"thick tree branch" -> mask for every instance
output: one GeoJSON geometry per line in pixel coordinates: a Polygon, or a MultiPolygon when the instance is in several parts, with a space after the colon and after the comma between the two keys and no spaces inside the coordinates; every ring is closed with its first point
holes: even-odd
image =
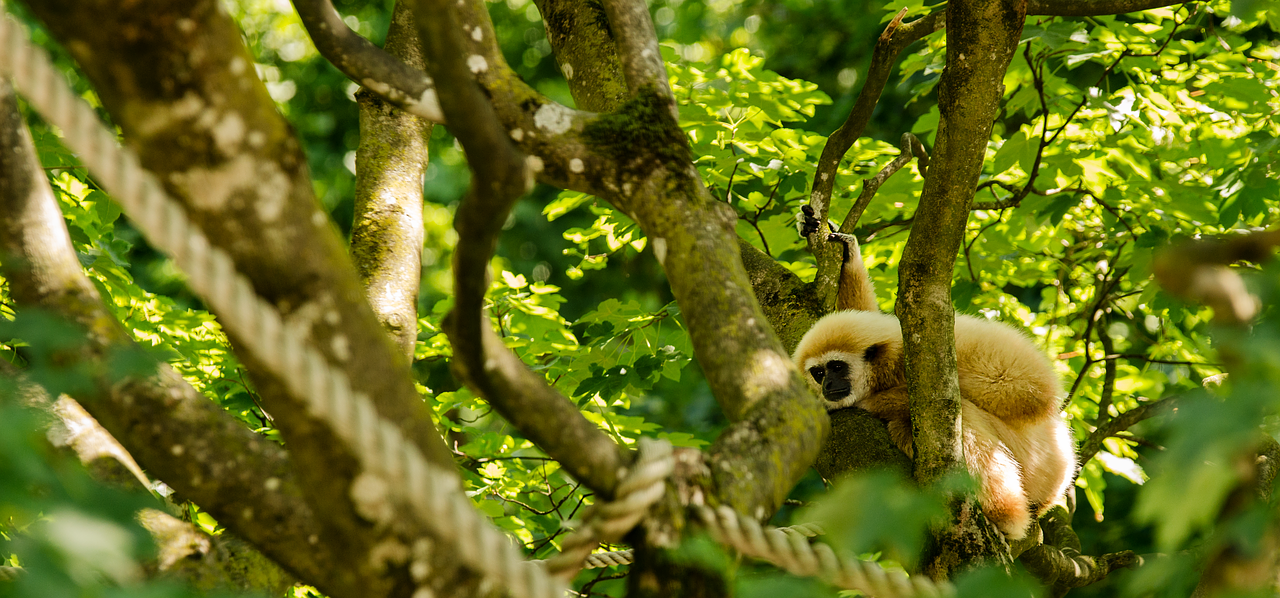
{"type": "Polygon", "coordinates": [[[1027,570],[1044,584],[1055,598],[1065,595],[1071,589],[1085,586],[1102,580],[1115,570],[1142,564],[1143,559],[1132,551],[1123,551],[1094,557],[1080,553],[1080,543],[1075,533],[1070,527],[1070,516],[1062,506],[1055,506],[1039,521],[1044,534],[1044,543],[1033,547],[1022,553],[1019,560],[1027,570]]]}
{"type": "Polygon", "coordinates": [[[615,111],[627,98],[627,90],[617,49],[608,24],[608,17],[599,3],[576,0],[533,0],[540,12],[553,53],[568,84],[576,105],[582,109],[601,113],[615,111]]]}
{"type": "Polygon", "coordinates": [[[450,128],[465,149],[473,172],[472,189],[454,216],[460,240],[454,252],[455,306],[447,328],[455,350],[452,366],[460,379],[494,406],[508,420],[582,482],[608,497],[613,491],[619,468],[630,459],[602,430],[584,418],[574,405],[531,371],[503,344],[483,310],[484,295],[489,285],[488,265],[510,208],[533,183],[526,159],[514,146],[467,69],[453,4],[446,0],[418,0],[416,11],[422,38],[427,40],[432,73],[443,84],[440,101],[450,120],[450,128]]]}
{"type": "Polygon", "coordinates": [[[831,232],[826,225],[831,197],[839,165],[855,141],[862,135],[901,51],[910,44],[942,28],[944,12],[934,13],[907,23],[902,23],[905,9],[895,16],[878,39],[871,60],[863,86],[845,122],[828,138],[818,162],[809,203],[820,225],[818,231],[808,236],[808,247],[818,261],[818,273],[815,280],[827,311],[835,308],[842,251],[838,244],[825,243],[826,236],[831,232]]]}
{"type": "MultiPolygon", "coordinates": [[[[1064,16],[1074,16],[1078,17],[1122,14],[1189,3],[1187,0],[1029,0],[1027,4],[1027,15],[1064,16]]],[[[1189,0],[1193,2],[1198,0],[1189,0]]]]}
{"type": "MultiPolygon", "coordinates": [[[[354,391],[370,397],[379,416],[400,426],[402,433],[436,466],[452,471],[454,462],[413,384],[408,370],[368,305],[345,245],[315,197],[304,155],[287,122],[279,115],[257,74],[237,28],[216,0],[150,0],[124,5],[104,0],[45,0],[28,6],[79,63],[128,143],[213,243],[228,253],[259,295],[282,314],[285,328],[308,338],[351,381],[354,391]]],[[[380,526],[358,509],[350,489],[361,472],[357,457],[326,423],[315,418],[257,354],[232,334],[232,342],[285,439],[322,531],[313,540],[326,542],[347,567],[325,566],[319,578],[300,575],[336,598],[373,593],[406,596],[423,585],[443,596],[467,591],[474,584],[451,550],[432,550],[427,561],[437,575],[420,582],[411,577],[407,560],[387,559],[387,546],[409,546],[419,538],[429,542],[433,535],[413,518],[401,518],[395,526],[380,526]]],[[[256,505],[240,503],[242,512],[258,513],[256,505]]]]}
{"type": "MultiPolygon", "coordinates": [[[[937,141],[913,227],[899,267],[899,293],[896,312],[901,319],[915,453],[914,476],[926,484],[940,478],[960,464],[960,397],[956,363],[951,285],[955,264],[994,121],[1003,93],[1002,80],[1019,42],[1026,8],[1021,0],[1003,0],[996,2],[952,0],[946,8],[947,64],[938,87],[940,118],[937,141]]],[[[931,577],[947,577],[963,563],[1004,552],[1001,539],[978,527],[971,516],[966,524],[952,526],[941,535],[937,551],[925,566],[931,577]]],[[[958,506],[954,514],[963,514],[966,508],[958,506]]]]}
{"type": "Polygon", "coordinates": [[[299,576],[333,588],[345,588],[351,581],[337,565],[342,560],[325,545],[312,544],[320,529],[305,501],[288,457],[279,446],[252,432],[190,386],[166,364],[148,378],[119,381],[108,376],[110,355],[136,350],[131,339],[102,304],[96,289],[83,274],[55,199],[39,164],[8,82],[0,82],[0,164],[0,262],[12,294],[23,310],[38,308],[68,319],[87,330],[84,345],[67,358],[80,358],[89,371],[101,373],[93,378],[93,385],[75,397],[148,471],[216,517],[223,525],[299,576]]]}
{"type": "Polygon", "coordinates": [[[674,117],[678,116],[652,21],[647,4],[644,0],[602,0],[615,39],[629,92],[633,96],[645,88],[652,88],[657,97],[667,103],[674,117]]]}
{"type": "MultiPolygon", "coordinates": [[[[352,258],[376,316],[393,339],[401,355],[412,361],[417,335],[417,306],[423,238],[422,181],[427,162],[431,123],[394,107],[374,94],[363,90],[355,95],[360,105],[360,143],[356,157],[356,183],[351,244],[352,258]]],[[[425,69],[415,24],[407,0],[398,0],[387,36],[386,52],[416,69],[425,69]]]]}

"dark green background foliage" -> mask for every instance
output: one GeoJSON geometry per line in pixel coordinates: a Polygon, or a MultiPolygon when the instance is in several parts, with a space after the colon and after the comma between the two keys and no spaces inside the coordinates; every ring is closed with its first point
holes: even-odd
{"type": "MultiPolygon", "coordinates": [[[[1186,559],[1226,545],[1248,550],[1275,521],[1266,504],[1224,514],[1223,499],[1240,479],[1232,464],[1277,430],[1280,369],[1280,265],[1239,267],[1267,309],[1248,330],[1217,328],[1208,309],[1172,298],[1151,278],[1154,253],[1172,241],[1274,226],[1280,206],[1280,4],[1217,1],[1117,17],[1027,19],[1020,50],[1005,78],[1005,96],[975,202],[1005,202],[1026,184],[1035,189],[1019,203],[973,211],[953,278],[955,309],[1020,326],[1054,362],[1071,394],[1065,411],[1079,440],[1101,421],[1146,403],[1177,398],[1179,408],[1110,440],[1079,474],[1074,522],[1088,554],[1128,550],[1176,555],[1079,591],[1077,595],[1186,595],[1196,579],[1186,559]],[[1114,388],[1104,388],[1106,362],[1115,365],[1114,388]],[[1205,383],[1230,367],[1225,384],[1205,383]]],[[[861,84],[875,37],[898,7],[924,14],[922,2],[865,3],[816,0],[661,0],[651,5],[694,159],[711,193],[738,211],[738,234],[805,278],[816,268],[794,231],[794,213],[808,197],[815,164],[828,134],[843,120],[861,84]]],[[[641,229],[601,199],[539,186],[517,206],[500,240],[488,311],[515,352],[621,443],[647,434],[696,448],[712,440],[725,423],[698,370],[680,315],[641,229]]],[[[444,127],[435,127],[426,179],[426,236],[416,369],[422,395],[449,433],[474,504],[540,559],[556,551],[564,523],[593,497],[448,374],[450,347],[439,326],[449,307],[452,215],[468,181],[464,156],[444,127]]],[[[183,286],[183,274],[148,246],[48,128],[32,117],[33,133],[84,268],[134,338],[255,431],[275,436],[217,322],[183,286]]],[[[21,585],[0,585],[14,595],[175,596],[185,591],[160,584],[137,588],[74,574],[81,565],[51,530],[62,517],[90,518],[120,542],[116,554],[126,568],[145,555],[146,537],[132,521],[132,510],[155,501],[94,485],[75,464],[40,441],[38,418],[9,401],[0,407],[0,558],[30,569],[21,585]]],[[[341,231],[350,229],[357,127],[356,86],[317,56],[294,14],[270,0],[228,0],[270,92],[305,144],[316,190],[341,231]]],[[[897,155],[896,139],[910,130],[931,147],[939,119],[934,90],[943,66],[945,39],[939,33],[907,49],[867,131],[840,164],[831,214],[843,218],[865,179],[897,155]]],[[[907,560],[917,551],[937,499],[878,474],[840,483],[812,512],[827,521],[837,544],[862,555],[907,560]]],[[[894,305],[898,265],[923,181],[914,162],[883,185],[856,228],[883,308],[894,305]]],[[[528,0],[489,3],[507,61],[539,91],[571,105],[536,10],[528,0]]],[[[0,354],[39,381],[68,380],[40,358],[68,334],[56,324],[35,325],[37,314],[16,314],[0,283],[0,354]]],[[[727,558],[710,544],[694,544],[690,554],[733,568],[742,596],[835,595],[826,586],[727,558]]],[[[376,43],[384,36],[392,1],[337,1],[348,23],[376,43]]],[[[979,573],[959,583],[965,595],[1025,596],[1025,582],[979,573]]],[[[792,495],[807,500],[823,495],[823,484],[812,475],[792,495]]],[[[55,46],[60,65],[88,98],[94,95],[55,46]]],[[[594,582],[591,590],[619,596],[623,581],[594,582]]],[[[620,571],[581,573],[578,586],[620,571]]],[[[796,512],[787,508],[774,521],[785,525],[796,512]]],[[[51,44],[28,19],[38,42],[51,44]]]]}

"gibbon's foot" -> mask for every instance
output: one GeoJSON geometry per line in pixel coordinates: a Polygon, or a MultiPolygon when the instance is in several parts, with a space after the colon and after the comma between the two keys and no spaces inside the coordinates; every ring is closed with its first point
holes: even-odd
{"type": "MultiPolygon", "coordinates": [[[[842,264],[848,265],[850,259],[851,253],[855,253],[859,246],[857,239],[854,235],[836,232],[828,234],[826,241],[831,242],[841,243],[843,249],[842,264]]],[[[860,253],[858,253],[859,257],[860,260],[860,253]]]]}

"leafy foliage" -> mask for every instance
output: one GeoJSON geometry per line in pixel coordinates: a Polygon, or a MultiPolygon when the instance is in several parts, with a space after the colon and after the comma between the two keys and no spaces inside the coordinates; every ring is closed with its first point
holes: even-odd
{"type": "MultiPolygon", "coordinates": [[[[1272,309],[1248,331],[1216,329],[1210,310],[1169,296],[1152,279],[1153,255],[1172,241],[1270,227],[1280,213],[1280,12],[1273,4],[1218,1],[1115,17],[1030,19],[1021,50],[1005,77],[1005,95],[953,280],[955,309],[1022,326],[1054,361],[1070,392],[1065,409],[1078,440],[1134,408],[1177,399],[1177,417],[1152,419],[1105,441],[1076,481],[1084,500],[1075,520],[1087,553],[1256,547],[1273,514],[1259,506],[1231,512],[1226,500],[1248,477],[1238,465],[1276,432],[1280,342],[1272,309]]],[[[628,445],[643,435],[667,438],[678,446],[705,447],[722,425],[695,364],[678,306],[671,302],[642,229],[602,200],[578,193],[541,189],[516,211],[493,267],[487,310],[507,345],[613,438],[628,445]]],[[[873,32],[859,48],[820,27],[812,43],[776,14],[849,23],[864,32],[880,28],[870,8],[843,3],[749,0],[738,2],[657,2],[655,12],[683,126],[700,173],[714,196],[737,210],[739,235],[804,278],[816,268],[792,226],[830,128],[846,109],[873,32]],[[820,85],[777,72],[812,73],[820,85]]],[[[415,355],[419,387],[456,455],[472,502],[540,559],[558,548],[564,526],[595,498],[446,372],[451,351],[440,325],[450,306],[451,213],[466,184],[465,159],[439,126],[428,171],[422,309],[415,355]]],[[[34,123],[36,142],[84,269],[133,338],[250,428],[276,436],[217,322],[182,287],[182,274],[152,252],[49,129],[34,123]]],[[[108,522],[130,560],[142,538],[127,514],[141,502],[95,488],[31,437],[32,417],[0,402],[0,476],[1,554],[31,570],[24,583],[51,584],[30,595],[112,595],[117,591],[74,577],[75,565],[34,523],[70,512],[108,522]]],[[[358,141],[352,85],[316,56],[295,16],[261,0],[239,0],[230,7],[258,61],[259,74],[306,144],[318,193],[341,227],[350,221],[354,151],[358,141]]],[[[810,512],[825,522],[836,543],[856,553],[908,562],[936,508],[936,498],[879,474],[843,481],[810,512]]],[[[883,307],[893,306],[899,261],[923,180],[915,164],[887,180],[856,228],[883,307]]],[[[872,130],[890,139],[909,129],[930,145],[939,117],[931,95],[944,65],[945,38],[935,34],[904,57],[872,130]]],[[[569,102],[532,2],[511,0],[491,6],[502,46],[515,68],[545,94],[569,102]]],[[[866,136],[856,142],[837,170],[831,214],[840,219],[868,178],[898,154],[895,145],[866,136]]],[[[26,346],[57,341],[55,325],[15,314],[0,284],[1,356],[40,373],[26,346]]],[[[1169,574],[1182,574],[1176,588],[1194,585],[1187,556],[1153,563],[1118,582],[1127,596],[1159,595],[1169,574]]],[[[747,565],[736,578],[741,595],[831,592],[826,588],[747,565]]],[[[349,24],[370,38],[385,30],[390,2],[340,3],[349,24]]],[[[980,572],[958,582],[962,593],[1026,595],[1024,582],[980,572]]],[[[1276,305],[1280,272],[1273,262],[1249,280],[1266,305],[1276,305]]],[[[721,567],[738,567],[714,546],[691,541],[685,552],[721,567]]],[[[586,571],[576,585],[618,596],[621,585],[586,571]]]]}

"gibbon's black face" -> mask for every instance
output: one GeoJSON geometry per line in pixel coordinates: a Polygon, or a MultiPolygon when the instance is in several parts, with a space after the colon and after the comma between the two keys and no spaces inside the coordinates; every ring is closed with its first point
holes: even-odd
{"type": "MultiPolygon", "coordinates": [[[[823,398],[831,402],[838,402],[849,396],[854,391],[850,376],[852,368],[849,363],[842,359],[833,358],[825,362],[814,366],[809,369],[809,373],[817,384],[821,386],[823,398]]],[[[886,347],[882,344],[875,344],[865,349],[862,358],[864,372],[867,365],[874,363],[886,347]]],[[[866,392],[864,387],[860,392],[866,392]]]]}
{"type": "Polygon", "coordinates": [[[821,384],[823,397],[829,401],[838,401],[849,395],[852,389],[849,379],[849,366],[844,360],[832,359],[824,364],[810,368],[809,372],[817,383],[821,384]]]}

